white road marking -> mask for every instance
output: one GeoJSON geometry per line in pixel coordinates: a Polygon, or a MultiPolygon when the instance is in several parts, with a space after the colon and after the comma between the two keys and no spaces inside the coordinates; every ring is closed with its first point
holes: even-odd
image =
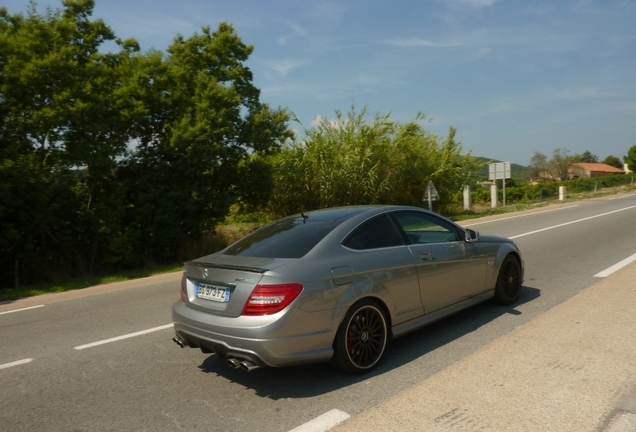
{"type": "Polygon", "coordinates": [[[11,367],[29,363],[33,360],[32,358],[28,358],[26,359],[25,359],[9,363],[3,364],[0,365],[0,369],[3,369],[11,367]]]}
{"type": "Polygon", "coordinates": [[[328,412],[312,420],[289,431],[290,432],[323,432],[327,431],[338,424],[350,418],[350,415],[345,412],[335,409],[333,409],[328,412]]]}
{"type": "Polygon", "coordinates": [[[116,337],[83,345],[74,347],[75,350],[81,350],[113,342],[139,336],[158,331],[170,328],[173,328],[173,323],[166,325],[153,328],[137,332],[116,337]]]}
{"type": "Polygon", "coordinates": [[[0,312],[0,315],[12,313],[22,311],[38,308],[46,306],[44,305],[38,305],[36,306],[29,307],[18,309],[2,312],[0,312]]]}
{"type": "Polygon", "coordinates": [[[609,198],[609,200],[623,199],[624,198],[632,197],[636,196],[636,194],[628,194],[630,195],[625,195],[617,197],[609,198]]]}
{"type": "Polygon", "coordinates": [[[625,208],[593,216],[581,219],[576,220],[569,222],[533,231],[515,236],[508,237],[511,239],[514,239],[530,235],[549,230],[569,225],[589,220],[616,213],[636,208],[636,206],[632,206],[625,208]]]}
{"type": "Polygon", "coordinates": [[[603,271],[593,276],[595,277],[604,278],[619,270],[624,267],[633,262],[636,261],[636,254],[633,255],[610,267],[603,271]]]}
{"type": "Polygon", "coordinates": [[[480,225],[494,222],[498,222],[504,220],[514,219],[529,216],[562,210],[576,207],[579,205],[573,205],[564,207],[537,212],[524,214],[522,215],[513,216],[497,219],[481,222],[470,224],[462,225],[462,227],[467,227],[476,225],[480,225]]]}

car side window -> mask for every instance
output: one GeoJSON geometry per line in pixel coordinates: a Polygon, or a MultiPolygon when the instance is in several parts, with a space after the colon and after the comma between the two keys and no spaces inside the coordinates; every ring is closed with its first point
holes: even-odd
{"type": "Polygon", "coordinates": [[[342,243],[346,247],[357,250],[364,250],[405,245],[403,239],[392,220],[385,214],[367,221],[355,229],[352,233],[348,235],[342,243]]]}
{"type": "Polygon", "coordinates": [[[451,223],[443,219],[431,214],[420,212],[396,212],[391,215],[395,221],[403,230],[410,244],[443,243],[460,241],[461,238],[455,226],[451,223]]]}

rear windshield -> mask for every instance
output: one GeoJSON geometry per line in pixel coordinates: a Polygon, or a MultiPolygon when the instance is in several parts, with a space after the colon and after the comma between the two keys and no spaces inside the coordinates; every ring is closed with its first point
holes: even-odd
{"type": "Polygon", "coordinates": [[[315,220],[304,220],[300,218],[287,218],[275,222],[266,226],[243,238],[225,249],[222,253],[228,255],[270,258],[300,258],[307,253],[330,232],[337,226],[340,222],[315,220]]]}

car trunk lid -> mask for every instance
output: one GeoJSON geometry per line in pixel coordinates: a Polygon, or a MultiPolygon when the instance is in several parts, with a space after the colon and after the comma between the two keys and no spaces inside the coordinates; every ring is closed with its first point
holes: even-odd
{"type": "Polygon", "coordinates": [[[240,315],[251,293],[266,272],[292,261],[292,259],[263,258],[232,256],[226,256],[222,254],[214,254],[185,263],[186,301],[189,307],[222,316],[235,317],[240,315]]]}

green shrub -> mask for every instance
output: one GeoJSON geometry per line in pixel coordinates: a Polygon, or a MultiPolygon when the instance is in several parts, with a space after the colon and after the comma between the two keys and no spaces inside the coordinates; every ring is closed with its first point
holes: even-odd
{"type": "MultiPolygon", "coordinates": [[[[568,194],[572,194],[589,192],[593,192],[598,189],[615,187],[632,183],[632,176],[614,175],[600,177],[572,179],[559,182],[548,182],[533,184],[523,184],[519,182],[510,182],[511,186],[506,183],[505,195],[507,204],[518,203],[529,203],[542,201],[546,200],[557,199],[559,195],[559,186],[565,186],[568,194]]],[[[474,203],[483,205],[491,203],[490,188],[477,188],[472,193],[472,199],[474,203]]],[[[503,189],[500,184],[498,188],[498,198],[500,202],[503,201],[503,189]]]]}
{"type": "Polygon", "coordinates": [[[449,205],[456,201],[454,197],[472,179],[480,164],[469,154],[462,154],[462,145],[454,141],[455,130],[451,128],[447,137],[443,140],[428,132],[418,123],[424,116],[420,114],[413,121],[403,124],[392,121],[389,115],[376,115],[371,122],[367,121],[367,107],[357,114],[354,107],[345,118],[340,112],[336,112],[336,120],[332,121],[323,118],[314,128],[307,131],[305,140],[285,148],[278,154],[271,156],[271,162],[274,169],[274,187],[267,209],[272,215],[281,216],[307,210],[334,206],[368,204],[389,204],[422,205],[422,196],[429,180],[433,181],[442,199],[442,205],[449,205]]]}

